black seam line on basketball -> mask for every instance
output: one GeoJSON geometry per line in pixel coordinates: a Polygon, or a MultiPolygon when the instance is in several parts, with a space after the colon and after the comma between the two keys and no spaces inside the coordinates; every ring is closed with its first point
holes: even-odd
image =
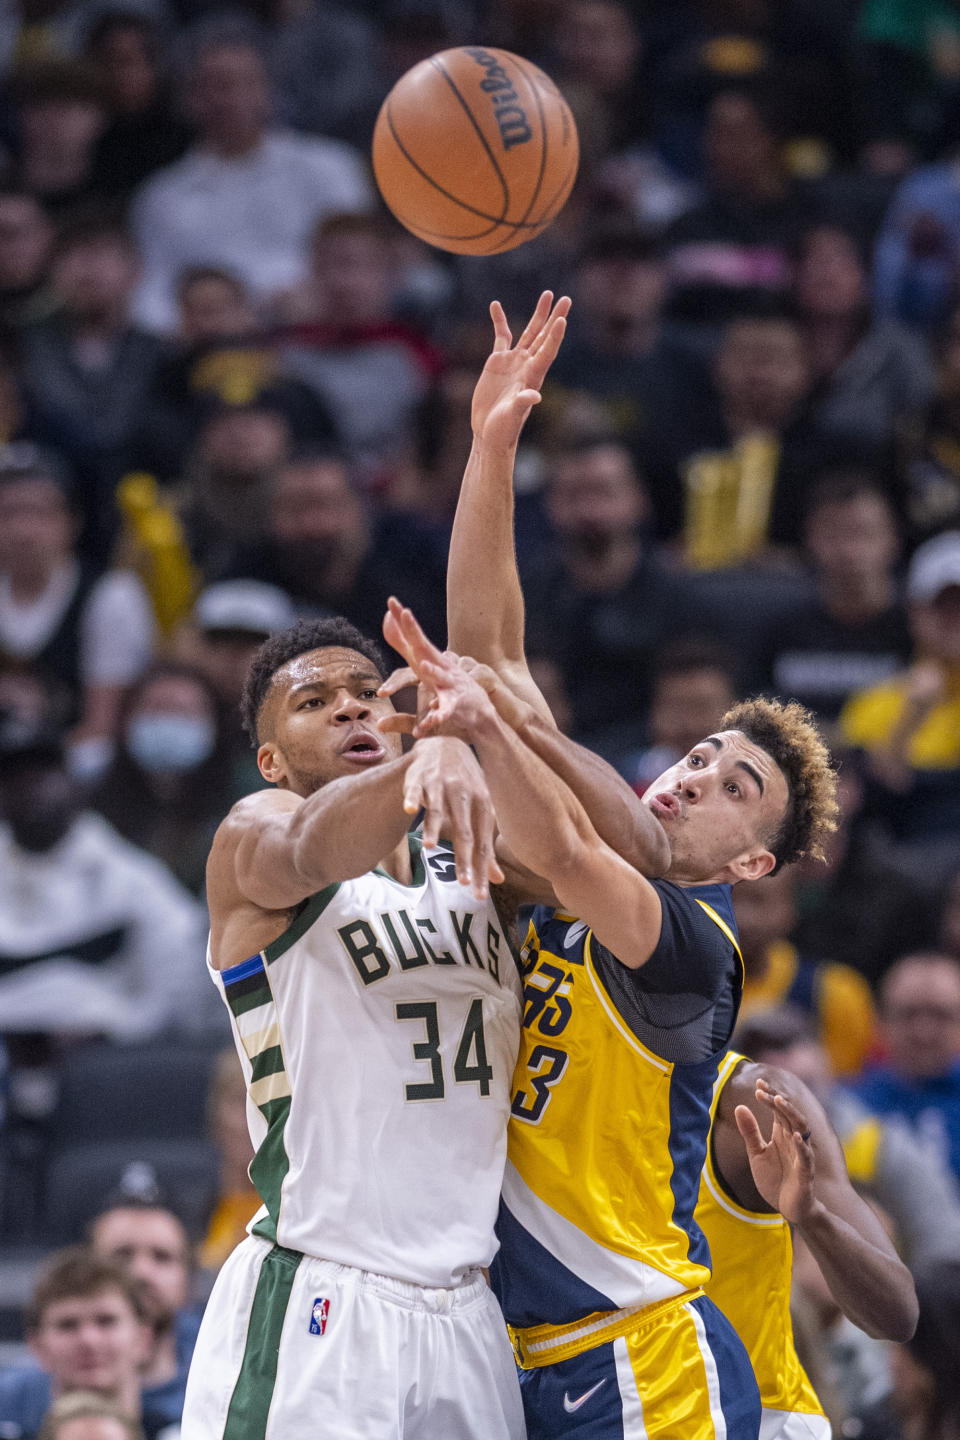
{"type": "Polygon", "coordinates": [[[548,150],[548,132],[542,104],[539,93],[527,72],[525,63],[520,56],[516,60],[518,71],[523,77],[533,97],[539,115],[542,139],[539,170],[535,187],[526,210],[521,217],[521,222],[528,220],[542,185],[547,162],[548,150]]]}
{"type": "MultiPolygon", "coordinates": [[[[401,140],[393,123],[391,106],[388,99],[387,106],[387,122],[394,140],[402,155],[424,180],[440,193],[466,211],[488,222],[488,228],[474,235],[454,236],[427,230],[418,222],[414,222],[414,228],[422,234],[431,235],[438,239],[458,239],[471,240],[487,236],[503,222],[494,217],[461,200],[436,182],[414,159],[401,140]]],[[[394,211],[398,219],[402,219],[398,212],[394,211]]]]}
{"type": "Polygon", "coordinates": [[[468,118],[480,142],[488,156],[503,190],[504,201],[499,223],[503,223],[510,206],[510,192],[506,178],[492,149],[468,104],[442,61],[435,56],[430,58],[430,63],[442,76],[468,118]]]}
{"type": "MultiPolygon", "coordinates": [[[[564,179],[560,188],[545,208],[536,224],[535,233],[527,238],[534,239],[552,224],[569,198],[579,167],[579,157],[573,168],[564,179]],[[555,207],[551,215],[551,207],[555,207]]],[[[510,236],[498,241],[483,252],[482,255],[493,255],[503,251],[510,236]]],[[[505,226],[511,222],[504,222],[505,226]]]]}

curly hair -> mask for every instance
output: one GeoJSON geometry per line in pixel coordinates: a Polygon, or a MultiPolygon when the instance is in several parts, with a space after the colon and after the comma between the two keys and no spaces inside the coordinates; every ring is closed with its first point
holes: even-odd
{"type": "Polygon", "coordinates": [[[721,718],[720,729],[738,731],[772,758],[786,779],[789,797],[786,813],[766,843],[777,861],[773,873],[805,856],[824,859],[823,843],[837,825],[837,780],[828,752],[811,712],[795,701],[786,704],[760,697],[737,703],[721,718]]]}
{"type": "Polygon", "coordinates": [[[259,729],[261,713],[276,674],[286,664],[300,655],[323,648],[340,647],[356,651],[369,660],[380,677],[387,675],[387,665],[380,647],[342,616],[312,621],[300,621],[292,627],[269,637],[258,649],[251,662],[240,703],[242,724],[255,747],[260,741],[259,729]]]}

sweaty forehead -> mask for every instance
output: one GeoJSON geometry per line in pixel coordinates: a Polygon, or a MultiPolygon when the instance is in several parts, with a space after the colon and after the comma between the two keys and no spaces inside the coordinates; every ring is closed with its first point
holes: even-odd
{"type": "Polygon", "coordinates": [[[295,657],[282,666],[274,678],[274,684],[288,693],[295,688],[309,683],[326,684],[339,683],[357,676],[376,676],[378,672],[373,662],[359,652],[346,647],[332,646],[308,652],[295,657]]]}

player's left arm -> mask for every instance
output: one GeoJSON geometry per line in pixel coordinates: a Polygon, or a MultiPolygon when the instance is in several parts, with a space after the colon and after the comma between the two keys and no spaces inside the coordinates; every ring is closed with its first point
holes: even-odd
{"type": "Polygon", "coordinates": [[[854,1190],[849,1179],[840,1143],[820,1103],[798,1078],[774,1067],[764,1066],[749,1104],[737,1104],[734,1118],[744,1142],[754,1183],[761,1196],[799,1231],[818,1264],[834,1298],[848,1318],[870,1336],[904,1342],[913,1335],[919,1311],[913,1281],[876,1214],[854,1190]],[[770,1138],[765,1141],[762,1125],[770,1127],[770,1138]]]}
{"type": "MultiPolygon", "coordinates": [[[[384,629],[387,640],[402,652],[419,677],[435,694],[430,705],[417,720],[415,735],[450,734],[471,743],[480,759],[505,845],[529,871],[549,882],[561,906],[582,918],[626,967],[637,968],[648,961],[659,942],[662,916],[660,897],[655,887],[599,837],[577,795],[524,741],[510,723],[516,701],[487,668],[440,651],[427,640],[411,612],[392,601],[384,629]]],[[[382,728],[397,728],[393,716],[381,722],[382,728]]]]}

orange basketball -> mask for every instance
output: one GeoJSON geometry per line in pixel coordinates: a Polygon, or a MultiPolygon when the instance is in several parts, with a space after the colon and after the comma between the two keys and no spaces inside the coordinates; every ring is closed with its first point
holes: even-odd
{"type": "Polygon", "coordinates": [[[378,186],[389,209],[407,229],[431,245],[453,252],[480,255],[507,251],[537,236],[556,218],[570,194],[577,172],[579,153],[577,130],[569,106],[551,80],[533,64],[509,51],[470,46],[443,51],[417,64],[401,77],[384,100],[375,125],[372,158],[378,186]]]}

